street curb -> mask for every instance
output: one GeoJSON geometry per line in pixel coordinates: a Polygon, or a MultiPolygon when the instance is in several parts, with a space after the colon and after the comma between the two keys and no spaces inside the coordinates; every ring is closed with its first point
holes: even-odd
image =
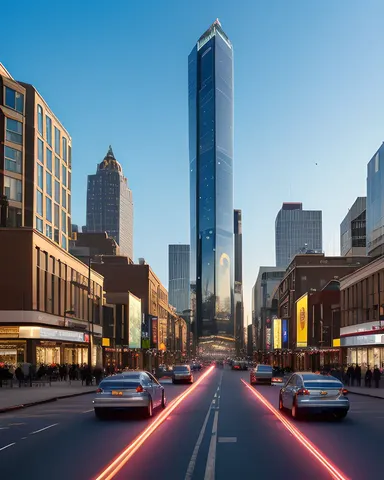
{"type": "Polygon", "coordinates": [[[16,405],[8,407],[2,408],[0,408],[0,414],[4,413],[8,413],[12,411],[23,409],[35,406],[53,402],[58,400],[63,399],[75,397],[89,394],[94,393],[96,393],[96,389],[95,391],[89,391],[72,394],[58,396],[47,399],[37,401],[24,404],[16,405]]]}
{"type": "Polygon", "coordinates": [[[384,398],[380,396],[367,394],[358,392],[353,392],[349,391],[348,394],[363,396],[372,398],[384,400],[384,398]]]}

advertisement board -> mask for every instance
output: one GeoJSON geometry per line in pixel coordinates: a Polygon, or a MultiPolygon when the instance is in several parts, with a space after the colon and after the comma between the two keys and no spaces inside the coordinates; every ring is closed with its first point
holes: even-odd
{"type": "Polygon", "coordinates": [[[287,319],[283,319],[282,322],[282,348],[288,348],[288,321],[287,319]]]}
{"type": "Polygon", "coordinates": [[[273,321],[273,337],[274,339],[273,344],[273,348],[276,349],[281,349],[282,347],[282,323],[281,319],[275,318],[273,321]]]}
{"type": "Polygon", "coordinates": [[[158,317],[156,316],[151,316],[151,348],[157,348],[158,346],[158,317]]]}
{"type": "Polygon", "coordinates": [[[271,328],[267,327],[266,330],[266,350],[270,350],[271,348],[271,328]]]}
{"type": "Polygon", "coordinates": [[[142,321],[141,304],[141,300],[129,293],[129,305],[128,328],[129,332],[128,341],[128,345],[130,349],[137,349],[141,348],[141,325],[142,321]]]}
{"type": "Polygon", "coordinates": [[[296,338],[297,347],[302,348],[307,347],[308,327],[308,294],[304,294],[303,296],[296,301],[296,320],[297,340],[296,338]]]}

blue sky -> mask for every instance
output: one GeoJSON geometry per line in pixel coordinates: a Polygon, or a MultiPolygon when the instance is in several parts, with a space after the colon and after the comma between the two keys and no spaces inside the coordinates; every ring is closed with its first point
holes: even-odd
{"type": "Polygon", "coordinates": [[[382,49],[384,42],[384,3],[380,0],[263,1],[253,0],[118,0],[107,2],[98,0],[36,1],[21,0],[16,8],[11,1],[1,6],[2,41],[0,45],[0,60],[15,78],[34,84],[71,134],[73,143],[73,222],[82,225],[85,221],[86,175],[93,172],[111,144],[133,191],[135,207],[135,257],[144,257],[167,286],[167,247],[169,243],[189,242],[188,128],[187,119],[187,57],[197,39],[218,16],[234,46],[235,58],[235,207],[243,209],[244,265],[246,313],[250,317],[250,294],[260,265],[274,265],[274,220],[283,201],[301,201],[306,209],[323,209],[323,248],[327,254],[339,254],[339,224],[356,197],[366,193],[366,164],[384,139],[384,63],[382,49]]]}

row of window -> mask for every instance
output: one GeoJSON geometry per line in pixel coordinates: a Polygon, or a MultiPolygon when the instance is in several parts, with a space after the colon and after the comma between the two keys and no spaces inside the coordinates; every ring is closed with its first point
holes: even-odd
{"type": "MultiPolygon", "coordinates": [[[[59,244],[60,244],[60,233],[59,229],[55,228],[53,229],[51,225],[46,224],[46,228],[44,233],[43,224],[43,220],[40,218],[36,216],[36,229],[40,232],[44,234],[49,238],[59,244]]],[[[61,245],[63,249],[67,249],[67,238],[66,236],[63,232],[61,235],[61,245]]]]}
{"type": "MultiPolygon", "coordinates": [[[[70,145],[68,148],[68,142],[65,136],[61,136],[60,130],[56,127],[54,127],[54,150],[57,155],[61,156],[66,164],[69,158],[69,162],[71,162],[71,150],[70,145]]],[[[39,105],[37,106],[38,124],[38,131],[42,138],[46,138],[45,139],[48,145],[52,147],[52,119],[47,115],[45,115],[45,137],[44,134],[44,116],[42,107],[39,105]]]]}
{"type": "MultiPolygon", "coordinates": [[[[55,160],[54,173],[55,177],[60,180],[61,179],[64,186],[68,186],[70,189],[71,179],[71,172],[68,172],[66,165],[62,164],[60,159],[55,155],[55,160]]],[[[38,138],[38,160],[43,164],[45,164],[47,169],[51,172],[53,172],[52,151],[48,148],[45,149],[46,154],[44,163],[44,143],[38,138]]]]}
{"type": "Polygon", "coordinates": [[[44,170],[41,164],[37,164],[37,184],[39,188],[52,198],[53,194],[53,183],[54,185],[54,197],[55,201],[70,211],[70,194],[65,188],[60,186],[60,183],[56,180],[53,181],[52,176],[49,172],[45,172],[45,190],[44,187],[44,170]],[[60,197],[60,192],[61,194],[61,200],[60,197]]]}

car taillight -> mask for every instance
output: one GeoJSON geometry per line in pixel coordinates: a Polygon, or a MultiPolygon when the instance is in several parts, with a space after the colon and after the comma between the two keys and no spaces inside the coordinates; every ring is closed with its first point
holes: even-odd
{"type": "Polygon", "coordinates": [[[103,391],[103,389],[99,388],[95,391],[98,393],[102,393],[103,391]]]}
{"type": "Polygon", "coordinates": [[[303,388],[301,388],[297,391],[297,395],[310,395],[310,393],[307,389],[303,388]]]}
{"type": "Polygon", "coordinates": [[[136,388],[136,392],[140,393],[144,391],[142,386],[140,385],[136,388]]]}
{"type": "Polygon", "coordinates": [[[341,389],[340,390],[340,394],[341,394],[345,396],[349,393],[347,389],[343,388],[341,389]]]}

